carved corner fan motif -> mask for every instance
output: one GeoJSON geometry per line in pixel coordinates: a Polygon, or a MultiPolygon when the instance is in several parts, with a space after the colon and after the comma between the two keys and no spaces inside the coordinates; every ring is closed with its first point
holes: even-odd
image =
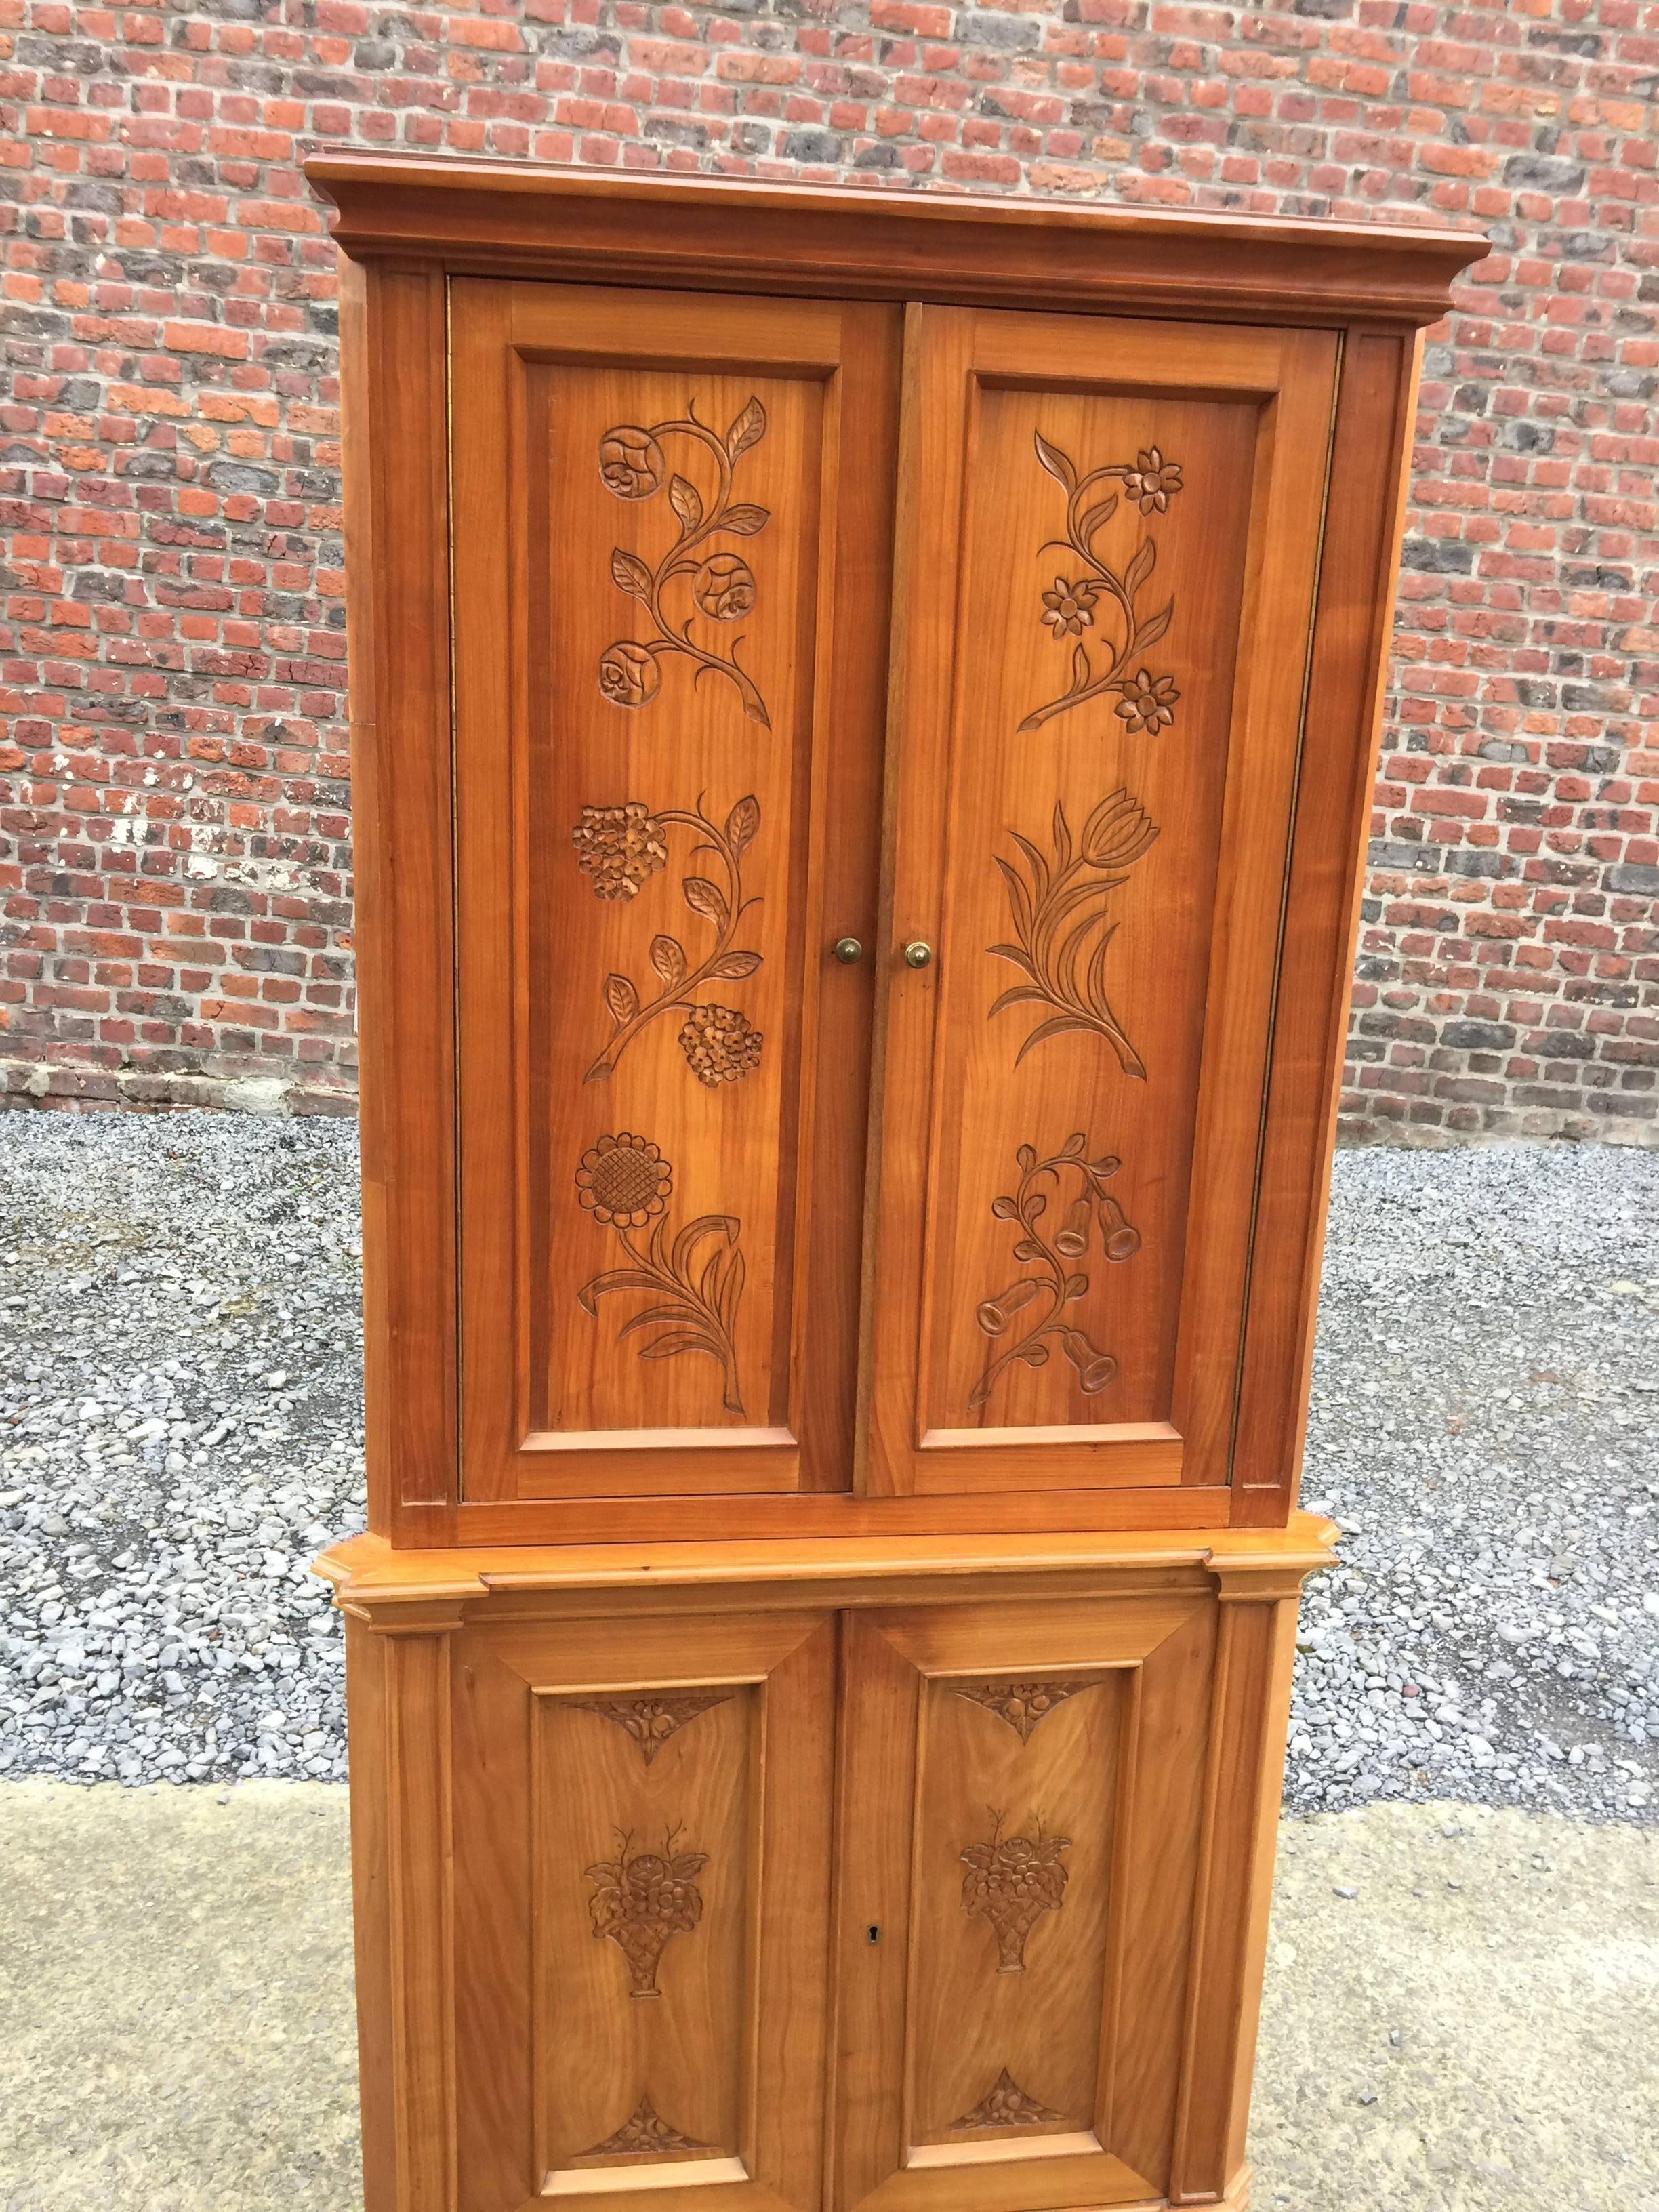
{"type": "Polygon", "coordinates": [[[576,1293],[584,1312],[595,1318],[599,1297],[622,1291],[644,1291],[659,1298],[623,1325],[621,1337],[649,1328],[657,1334],[639,1348],[639,1357],[651,1361],[699,1352],[714,1358],[722,1369],[724,1410],[743,1419],[733,1334],[746,1266],[738,1246],[741,1224],[733,1215],[713,1214],[695,1218],[667,1242],[665,1207],[672,1186],[672,1166],[645,1137],[626,1132],[602,1135],[583,1153],[575,1176],[578,1200],[599,1223],[614,1228],[629,1264],[592,1276],[576,1293]],[[714,1238],[723,1240],[700,1260],[699,1250],[714,1238]],[[649,1226],[649,1237],[641,1247],[637,1234],[649,1226]]]}
{"type": "Polygon", "coordinates": [[[1029,1741],[1036,1727],[1063,1703],[1073,1696],[1097,1686],[1095,1681],[1057,1679],[1042,1680],[992,1680],[957,1685],[956,1694],[979,1705],[997,1716],[1018,1734],[1023,1743],[1029,1741]]]}
{"type": "Polygon", "coordinates": [[[609,2137],[580,2155],[585,2159],[607,2156],[625,2157],[660,2157],[668,2154],[706,2149],[710,2147],[674,2129],[656,2113],[647,2095],[642,2094],[638,2106],[629,2119],[609,2137]]]}
{"type": "Polygon", "coordinates": [[[1027,2094],[1015,2083],[1006,2067],[991,2089],[970,2112],[951,2124],[951,2130],[992,2130],[1056,2123],[1061,2116],[1027,2094]]]}
{"type": "Polygon", "coordinates": [[[601,692],[612,704],[630,708],[647,705],[659,692],[664,656],[683,655],[696,664],[695,684],[710,672],[725,677],[736,685],[748,718],[770,728],[767,708],[754,683],[738,664],[738,636],[727,652],[712,651],[692,641],[691,628],[698,615],[716,624],[738,621],[754,607],[757,587],[752,570],[738,553],[708,550],[708,541],[718,535],[747,538],[763,531],[771,516],[763,506],[732,502],[734,470],[742,455],[766,435],[767,416],[761,401],[751,396],[723,438],[697,418],[695,402],[688,404],[686,417],[648,427],[621,424],[605,432],[599,447],[600,478],[615,497],[629,501],[652,499],[667,479],[669,504],[678,525],[678,535],[654,567],[623,548],[612,548],[610,573],[617,589],[641,605],[656,633],[645,641],[619,641],[605,647],[598,669],[601,692]],[[661,441],[685,438],[714,457],[718,483],[710,506],[687,477],[670,471],[661,441]],[[677,629],[665,603],[668,587],[686,578],[693,611],[677,629]]]}
{"type": "Polygon", "coordinates": [[[1018,729],[1028,732],[1091,699],[1116,693],[1115,712],[1131,732],[1155,733],[1173,723],[1178,693],[1171,678],[1130,665],[1164,635],[1174,612],[1173,599],[1152,614],[1141,611],[1140,600],[1157,560],[1152,538],[1144,537],[1121,575],[1096,549],[1098,534],[1120,505],[1120,492],[1103,489],[1115,482],[1144,516],[1167,511],[1169,500],[1182,488],[1182,469],[1154,447],[1139,453],[1134,464],[1113,464],[1080,476],[1070,456],[1037,434],[1034,442],[1038,462],[1066,490],[1066,538],[1043,545],[1043,553],[1056,544],[1073,559],[1042,594],[1042,617],[1057,641],[1073,639],[1070,681],[1064,692],[1025,716],[1018,729]]]}
{"type": "Polygon", "coordinates": [[[990,1018],[1018,1004],[1036,1002],[1054,1010],[1030,1032],[1015,1056],[1016,1066],[1037,1043],[1071,1031],[1092,1032],[1109,1042],[1125,1073],[1145,1079],[1146,1066],[1113,1012],[1105,990],[1105,960],[1118,923],[1106,921],[1109,895],[1126,883],[1131,868],[1157,839],[1159,830],[1130,793],[1119,787],[1093,807],[1074,846],[1062,803],[1055,802],[1051,854],[1046,855],[1018,831],[1010,831],[1030,872],[997,855],[1007,892],[1016,943],[993,945],[989,953],[1015,963],[1029,979],[1002,992],[990,1007],[990,1018]]]}
{"type": "Polygon", "coordinates": [[[640,1749],[647,1767],[671,1737],[705,1711],[729,1701],[734,1693],[730,1688],[667,1693],[647,1697],[605,1697],[569,1698],[571,1707],[597,1714],[617,1725],[640,1749]]]}
{"type": "Polygon", "coordinates": [[[760,828],[761,810],[752,793],[737,801],[721,828],[704,813],[701,796],[693,812],[665,807],[653,812],[642,801],[629,800],[620,806],[584,805],[571,834],[580,867],[592,878],[594,895],[600,899],[633,899],[650,877],[667,866],[669,831],[678,827],[694,833],[690,860],[706,853],[716,858],[723,884],[691,869],[682,877],[681,891],[687,908],[714,930],[714,943],[704,959],[694,965],[678,939],[665,933],[652,937],[648,956],[660,988],[644,1000],[631,978],[614,972],[605,979],[604,999],[613,1025],[611,1040],[586,1072],[586,1081],[609,1077],[631,1042],[651,1023],[671,1010],[684,1014],[678,1044],[692,1073],[708,1087],[745,1077],[759,1062],[763,1036],[740,1011],[694,996],[708,983],[749,978],[763,964],[761,953],[732,945],[744,914],[761,900],[743,896],[742,858],[760,828]]]}
{"type": "Polygon", "coordinates": [[[1003,1814],[990,1807],[994,1824],[992,1838],[968,1844],[958,1856],[969,1870],[963,1882],[962,1908],[971,1917],[982,1917],[991,1926],[998,1945],[1000,1975],[1024,1973],[1026,1942],[1041,1917],[1060,1908],[1069,1878],[1060,1856],[1072,1847],[1069,1838],[1045,1834],[1039,1817],[1034,1837],[1002,1835],[1003,1814]]]}
{"type": "Polygon", "coordinates": [[[1110,1383],[1118,1370],[1116,1358],[1097,1348],[1086,1333],[1062,1321],[1063,1310],[1087,1294],[1091,1278],[1073,1263],[1088,1255],[1097,1229],[1107,1261],[1127,1261],[1139,1249],[1140,1238],[1104,1185],[1121,1164],[1115,1156],[1087,1159],[1088,1139],[1080,1131],[1069,1137],[1061,1152],[1040,1161],[1032,1146],[1022,1144],[1016,1155],[1020,1177],[1015,1194],[998,1195],[991,1209],[997,1218],[1018,1222],[1022,1232],[1012,1250],[1015,1260],[1040,1272],[1022,1276],[976,1308],[977,1326],[992,1340],[1001,1338],[1026,1309],[1034,1309],[1014,1344],[988,1361],[968,1401],[970,1409],[986,1404],[1003,1373],[1016,1362],[1034,1369],[1046,1364],[1056,1338],[1085,1395],[1096,1395],[1110,1383]],[[1051,1195],[1058,1199],[1069,1185],[1074,1193],[1060,1227],[1047,1236],[1041,1224],[1051,1195]]]}
{"type": "Polygon", "coordinates": [[[705,1905],[696,1879],[708,1862],[706,1853],[675,1850],[678,1829],[665,1834],[662,1852],[628,1856],[632,1833],[619,1833],[617,1857],[586,1868],[586,1877],[596,1886],[589,1904],[594,1938],[613,1941],[624,1956],[630,1978],[630,1999],[659,1997],[656,1978],[662,1954],[672,1936],[693,1932],[701,1920],[705,1905]]]}

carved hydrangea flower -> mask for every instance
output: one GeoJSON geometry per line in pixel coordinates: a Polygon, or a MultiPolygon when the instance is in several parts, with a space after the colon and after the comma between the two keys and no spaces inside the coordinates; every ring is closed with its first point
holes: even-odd
{"type": "Polygon", "coordinates": [[[640,1229],[664,1212],[672,1185],[672,1165],[662,1158],[658,1146],[641,1136],[626,1132],[601,1135],[583,1155],[574,1178],[580,1203],[602,1224],[613,1224],[621,1229],[640,1229]]]}
{"type": "Polygon", "coordinates": [[[1174,705],[1180,696],[1171,678],[1162,675],[1155,677],[1143,668],[1127,683],[1115,710],[1132,732],[1155,732],[1174,722],[1174,705]]]}
{"type": "Polygon", "coordinates": [[[607,489],[619,498],[633,500],[648,498],[661,486],[665,465],[661,448],[653,434],[635,425],[620,425],[605,433],[599,447],[600,475],[607,489]]]}
{"type": "Polygon", "coordinates": [[[740,1079],[759,1065],[763,1037],[743,1012],[714,1003],[692,1006],[679,1035],[679,1044],[691,1070],[706,1086],[714,1087],[723,1082],[740,1079]]]}
{"type": "Polygon", "coordinates": [[[665,828],[641,801],[629,801],[620,806],[584,806],[571,835],[581,869],[594,878],[594,895],[604,899],[633,898],[649,877],[666,866],[668,854],[665,828]]]}
{"type": "Polygon", "coordinates": [[[692,582],[692,596],[696,605],[710,617],[722,622],[738,619],[752,609],[756,596],[756,580],[747,563],[732,553],[713,554],[700,565],[692,582]]]}
{"type": "Polygon", "coordinates": [[[1099,585],[1085,579],[1073,582],[1057,574],[1053,587],[1042,592],[1044,611],[1042,620],[1051,628],[1056,637],[1080,634],[1085,626],[1092,625],[1094,606],[1098,597],[1099,585]]]}
{"type": "Polygon", "coordinates": [[[1181,465],[1165,462],[1159,449],[1155,447],[1138,453],[1136,466],[1125,470],[1123,480],[1127,495],[1138,502],[1141,514],[1167,511],[1169,498],[1182,489],[1182,480],[1181,465]]]}

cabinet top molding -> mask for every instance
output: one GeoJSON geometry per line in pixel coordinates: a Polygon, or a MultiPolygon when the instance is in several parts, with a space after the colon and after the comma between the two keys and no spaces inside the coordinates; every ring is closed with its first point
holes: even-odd
{"type": "Polygon", "coordinates": [[[351,258],[439,267],[451,273],[538,275],[576,281],[1020,307],[1192,313],[1255,320],[1428,325],[1447,312],[1452,279],[1490,249],[1478,231],[1331,222],[918,191],[900,192],[732,179],[698,174],[630,173],[459,158],[432,161],[349,154],[315,158],[305,164],[308,181],[337,209],[332,235],[351,258]]]}

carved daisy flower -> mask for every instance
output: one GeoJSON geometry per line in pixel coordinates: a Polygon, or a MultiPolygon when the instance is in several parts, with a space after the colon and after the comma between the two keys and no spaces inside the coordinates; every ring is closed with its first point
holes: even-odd
{"type": "Polygon", "coordinates": [[[1173,708],[1180,696],[1171,678],[1166,676],[1153,677],[1144,668],[1127,682],[1115,710],[1132,732],[1146,732],[1154,733],[1174,721],[1173,708]]]}
{"type": "Polygon", "coordinates": [[[1136,467],[1125,469],[1123,479],[1127,495],[1138,502],[1141,514],[1166,511],[1169,499],[1182,487],[1182,466],[1164,461],[1160,450],[1155,447],[1138,453],[1136,467]]]}
{"type": "Polygon", "coordinates": [[[1085,579],[1069,583],[1064,577],[1056,575],[1053,589],[1044,591],[1042,596],[1045,611],[1041,619],[1052,629],[1055,637],[1080,634],[1084,627],[1093,624],[1092,611],[1098,597],[1099,585],[1085,579]]]}

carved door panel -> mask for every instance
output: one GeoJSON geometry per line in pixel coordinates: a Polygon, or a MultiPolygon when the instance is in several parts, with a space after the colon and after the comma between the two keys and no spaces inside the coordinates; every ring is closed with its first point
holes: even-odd
{"type": "Polygon", "coordinates": [[[985,1603],[867,1615],[848,1620],[837,1954],[836,2203],[839,2212],[879,2204],[898,2212],[1031,2212],[1162,2197],[1174,2145],[1206,1760],[1205,1692],[1214,1655],[1214,1605],[1172,1594],[1050,1603],[985,1603]]]}
{"type": "Polygon", "coordinates": [[[929,964],[892,963],[886,993],[864,1482],[875,1494],[1224,1481],[1249,1273],[1252,1203],[1323,510],[1337,340],[1331,335],[923,308],[911,311],[902,486],[888,939],[930,946],[929,964]]]}
{"type": "Polygon", "coordinates": [[[456,2045],[460,2212],[501,2212],[553,2197],[591,2200],[617,2212],[643,2212],[691,2182],[708,2212],[815,2212],[820,2200],[835,1628],[828,1614],[552,1624],[464,1632],[455,1651],[456,2045]]]}
{"type": "Polygon", "coordinates": [[[896,398],[897,310],[468,280],[453,289],[463,1492],[471,1500],[844,1487],[850,1454],[872,969],[830,957],[840,936],[873,937],[896,398]]]}

